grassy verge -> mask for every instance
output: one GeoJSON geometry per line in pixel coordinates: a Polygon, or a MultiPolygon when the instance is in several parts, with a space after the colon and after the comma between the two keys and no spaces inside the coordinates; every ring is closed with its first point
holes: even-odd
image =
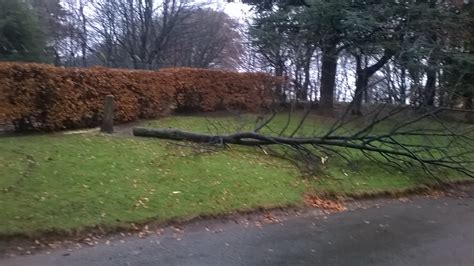
{"type": "MultiPolygon", "coordinates": [[[[79,135],[54,134],[37,136],[5,137],[0,139],[0,236],[19,235],[35,236],[52,231],[68,232],[95,226],[104,228],[127,227],[131,222],[164,221],[175,219],[189,219],[197,216],[223,214],[239,210],[243,211],[262,207],[267,208],[301,204],[305,193],[363,194],[406,190],[431,183],[431,178],[418,169],[407,171],[396,171],[376,165],[355,153],[351,164],[333,157],[325,165],[321,175],[311,178],[302,178],[297,168],[290,162],[270,156],[258,149],[232,146],[230,150],[210,150],[197,146],[167,141],[116,136],[108,136],[86,133],[79,135]]],[[[150,126],[173,127],[196,131],[207,132],[224,128],[232,129],[240,126],[239,120],[231,118],[214,118],[213,122],[201,117],[169,117],[150,123],[150,126]],[[217,128],[212,128],[217,124],[221,125],[217,128]]],[[[458,174],[447,171],[442,175],[445,180],[460,180],[458,174]]],[[[328,125],[323,121],[312,121],[322,130],[328,125]]],[[[286,117],[280,116],[274,122],[286,124],[286,117]]],[[[308,125],[305,130],[310,130],[315,125],[308,125]]],[[[248,122],[255,118],[247,117],[248,122]]]]}
{"type": "Polygon", "coordinates": [[[202,153],[198,150],[158,141],[117,137],[95,136],[70,136],[50,135],[0,139],[1,152],[0,191],[0,234],[4,235],[21,233],[30,234],[41,231],[60,230],[71,230],[93,225],[116,226],[153,219],[163,221],[175,218],[190,218],[197,215],[218,214],[238,209],[248,209],[298,203],[305,188],[296,170],[280,160],[239,149],[215,153],[202,153]]]}

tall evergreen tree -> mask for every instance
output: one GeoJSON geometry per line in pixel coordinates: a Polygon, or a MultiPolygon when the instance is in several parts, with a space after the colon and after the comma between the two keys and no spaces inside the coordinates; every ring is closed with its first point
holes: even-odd
{"type": "Polygon", "coordinates": [[[46,41],[46,56],[48,61],[52,61],[57,65],[62,65],[61,59],[62,41],[67,37],[68,27],[71,27],[66,18],[71,16],[73,14],[68,14],[61,4],[61,0],[25,0],[32,7],[36,14],[46,41]]]}
{"type": "Polygon", "coordinates": [[[0,0],[0,60],[7,61],[42,61],[44,57],[45,40],[35,12],[24,1],[18,0],[0,0]]]}

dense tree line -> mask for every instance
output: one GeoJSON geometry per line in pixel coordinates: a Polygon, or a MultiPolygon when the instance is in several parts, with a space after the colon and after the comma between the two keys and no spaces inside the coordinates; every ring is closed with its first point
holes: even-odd
{"type": "Polygon", "coordinates": [[[245,0],[256,7],[257,13],[249,28],[250,39],[253,45],[254,57],[261,66],[272,71],[275,75],[287,77],[289,86],[281,91],[282,97],[305,101],[318,99],[321,107],[326,110],[332,110],[335,100],[352,100],[351,108],[353,114],[361,114],[361,102],[381,102],[395,104],[411,104],[425,108],[436,106],[463,106],[470,109],[472,105],[473,79],[474,72],[473,39],[474,17],[472,1],[451,1],[423,0],[387,1],[375,0],[363,1],[341,0],[268,0],[263,1],[245,0]],[[349,97],[339,98],[350,91],[349,97]]]}
{"type": "Polygon", "coordinates": [[[101,66],[140,69],[156,69],[172,66],[233,69],[270,72],[287,80],[286,85],[275,88],[282,101],[315,101],[324,110],[332,110],[335,102],[353,101],[350,106],[352,114],[362,114],[362,103],[410,104],[427,109],[437,106],[472,108],[474,65],[474,10],[472,1],[456,0],[372,0],[364,1],[342,0],[243,0],[254,7],[254,17],[250,19],[247,31],[243,33],[239,24],[225,13],[178,0],[0,0],[0,60],[12,60],[50,62],[62,66],[101,66]]]}
{"type": "Polygon", "coordinates": [[[196,5],[187,5],[186,1],[170,0],[155,1],[151,0],[119,0],[115,1],[103,0],[0,0],[0,27],[1,42],[0,59],[48,62],[63,66],[77,66],[86,67],[96,65],[111,67],[142,69],[156,69],[169,66],[179,66],[208,68],[213,67],[235,69],[238,65],[242,50],[237,23],[225,13],[196,5]]]}

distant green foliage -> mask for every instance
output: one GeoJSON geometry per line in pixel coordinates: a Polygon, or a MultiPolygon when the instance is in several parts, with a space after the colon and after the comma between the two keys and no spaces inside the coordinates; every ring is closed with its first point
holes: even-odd
{"type": "Polygon", "coordinates": [[[18,0],[0,0],[0,61],[32,61],[37,62],[42,60],[45,44],[42,31],[35,13],[24,1],[18,0]]]}

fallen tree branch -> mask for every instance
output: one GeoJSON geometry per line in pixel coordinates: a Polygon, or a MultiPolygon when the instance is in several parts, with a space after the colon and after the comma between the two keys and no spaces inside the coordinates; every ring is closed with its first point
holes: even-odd
{"type": "Polygon", "coordinates": [[[419,164],[424,171],[439,180],[435,175],[437,168],[451,169],[474,178],[473,160],[472,155],[474,151],[474,138],[471,127],[441,120],[437,116],[441,109],[436,109],[424,114],[409,111],[404,107],[390,108],[383,105],[376,108],[367,116],[362,119],[347,118],[347,112],[335,121],[329,129],[325,129],[324,122],[314,126],[313,133],[301,130],[309,116],[309,109],[304,112],[300,118],[295,128],[291,127],[289,135],[284,133],[290,128],[293,110],[290,110],[285,124],[273,128],[269,125],[276,117],[276,112],[272,113],[269,118],[260,123],[256,122],[255,131],[222,134],[216,133],[203,134],[183,131],[178,129],[134,128],[133,132],[135,136],[157,138],[206,144],[227,146],[232,144],[259,147],[278,146],[283,148],[278,151],[285,151],[285,154],[300,163],[306,163],[313,166],[319,162],[323,164],[329,154],[334,154],[346,160],[349,164],[353,151],[357,151],[373,162],[398,168],[411,168],[415,164],[419,164]],[[322,133],[316,133],[316,128],[323,128],[322,133]],[[264,133],[259,131],[265,129],[264,133]]]}
{"type": "MultiPolygon", "coordinates": [[[[428,165],[437,165],[452,169],[460,170],[459,168],[460,161],[452,158],[440,158],[439,160],[429,157],[424,156],[415,151],[408,149],[403,143],[399,143],[390,138],[390,142],[385,141],[380,137],[369,135],[364,135],[357,137],[353,136],[315,137],[290,137],[270,136],[255,132],[247,132],[223,135],[217,135],[203,134],[183,131],[176,129],[161,129],[137,127],[133,129],[133,135],[141,137],[151,137],[155,138],[211,144],[220,144],[224,145],[231,144],[251,146],[280,145],[301,147],[304,145],[309,145],[321,147],[338,147],[359,150],[363,152],[375,152],[384,155],[397,156],[401,162],[403,158],[410,159],[419,163],[425,168],[428,165]],[[376,146],[371,144],[376,138],[380,145],[376,146]]],[[[463,173],[473,177],[474,173],[468,170],[461,169],[463,173]]]]}

